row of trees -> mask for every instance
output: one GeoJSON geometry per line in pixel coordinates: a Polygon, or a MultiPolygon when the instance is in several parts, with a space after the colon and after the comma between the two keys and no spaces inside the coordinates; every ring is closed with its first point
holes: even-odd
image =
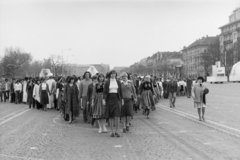
{"type": "Polygon", "coordinates": [[[31,53],[24,52],[22,49],[15,47],[8,47],[10,48],[6,48],[4,52],[4,56],[0,59],[0,76],[9,77],[22,77],[26,76],[37,77],[43,68],[47,68],[51,70],[52,71],[54,75],[58,75],[62,74],[62,70],[65,74],[66,70],[63,67],[61,60],[62,57],[57,55],[50,55],[50,57],[46,59],[40,60],[33,60],[31,53]]]}

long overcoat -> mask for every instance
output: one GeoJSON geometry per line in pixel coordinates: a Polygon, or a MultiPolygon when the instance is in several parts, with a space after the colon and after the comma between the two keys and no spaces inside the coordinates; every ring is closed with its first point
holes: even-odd
{"type": "Polygon", "coordinates": [[[79,114],[79,109],[78,96],[79,92],[76,84],[73,84],[73,94],[70,94],[71,90],[70,85],[68,84],[66,84],[64,91],[64,99],[66,102],[66,113],[69,114],[72,109],[72,113],[74,116],[78,116],[79,114]],[[71,105],[72,103],[72,107],[71,105]]]}

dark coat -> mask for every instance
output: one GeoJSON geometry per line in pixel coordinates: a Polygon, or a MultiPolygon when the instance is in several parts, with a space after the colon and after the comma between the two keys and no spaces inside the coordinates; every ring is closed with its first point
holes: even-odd
{"type": "MultiPolygon", "coordinates": [[[[104,85],[103,98],[103,100],[104,98],[106,102],[108,100],[109,88],[110,84],[110,80],[107,80],[104,85]]],[[[118,85],[118,92],[117,92],[119,100],[122,100],[122,96],[123,98],[122,93],[121,85],[120,81],[116,80],[118,85]]]]}
{"type": "Polygon", "coordinates": [[[87,101],[91,103],[91,100],[93,92],[93,86],[94,86],[92,82],[88,87],[87,94],[87,101]]]}
{"type": "Polygon", "coordinates": [[[78,96],[79,92],[76,84],[73,84],[73,92],[72,96],[70,93],[71,89],[69,83],[68,85],[67,83],[64,89],[64,99],[66,102],[66,113],[69,114],[71,110],[73,112],[71,113],[75,116],[78,116],[79,114],[79,109],[78,96]],[[72,102],[71,101],[72,99],[72,102]],[[72,107],[71,105],[72,104],[72,107]]]}
{"type": "Polygon", "coordinates": [[[177,92],[178,88],[178,86],[177,81],[173,80],[174,81],[169,81],[167,87],[167,91],[173,93],[173,92],[177,92]]]}

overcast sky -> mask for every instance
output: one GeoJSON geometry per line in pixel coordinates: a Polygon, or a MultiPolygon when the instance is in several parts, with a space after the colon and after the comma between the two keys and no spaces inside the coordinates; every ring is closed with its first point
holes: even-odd
{"type": "Polygon", "coordinates": [[[240,5],[239,0],[151,0],[113,0],[109,1],[99,0],[27,0],[0,0],[0,56],[4,56],[4,48],[13,46],[22,48],[25,52],[30,52],[36,60],[41,60],[44,58],[48,58],[50,54],[57,54],[61,55],[63,49],[72,49],[70,50],[64,50],[64,60],[72,63],[85,64],[90,64],[101,63],[110,64],[111,68],[115,66],[128,66],[136,62],[145,57],[150,56],[158,51],[180,51],[185,46],[187,46],[197,39],[207,35],[214,36],[220,33],[219,27],[228,23],[228,18],[232,11],[240,5]]]}

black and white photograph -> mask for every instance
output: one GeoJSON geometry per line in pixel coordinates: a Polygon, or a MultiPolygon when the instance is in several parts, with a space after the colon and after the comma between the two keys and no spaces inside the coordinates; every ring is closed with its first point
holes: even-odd
{"type": "Polygon", "coordinates": [[[0,0],[0,160],[240,160],[240,0],[0,0]]]}

